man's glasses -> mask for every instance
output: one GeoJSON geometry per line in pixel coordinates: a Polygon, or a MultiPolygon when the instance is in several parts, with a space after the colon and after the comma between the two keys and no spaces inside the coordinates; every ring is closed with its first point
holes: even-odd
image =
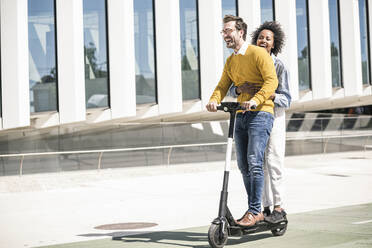
{"type": "Polygon", "coordinates": [[[221,31],[220,32],[220,33],[222,36],[226,35],[230,35],[232,32],[236,30],[237,29],[232,29],[229,28],[225,29],[221,31]]]}

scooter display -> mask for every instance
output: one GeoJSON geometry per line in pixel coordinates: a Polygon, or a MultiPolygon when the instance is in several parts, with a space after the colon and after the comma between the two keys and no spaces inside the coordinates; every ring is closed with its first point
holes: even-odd
{"type": "Polygon", "coordinates": [[[240,103],[234,102],[222,102],[220,106],[217,107],[218,110],[230,113],[230,121],[228,134],[225,167],[223,181],[223,185],[220,198],[218,217],[213,220],[208,232],[208,240],[211,247],[216,248],[221,248],[225,246],[229,237],[237,237],[249,234],[266,231],[271,231],[274,236],[280,236],[286,233],[288,221],[286,217],[281,221],[277,223],[271,223],[265,220],[261,221],[250,227],[243,227],[237,224],[230,211],[227,205],[228,191],[227,192],[228,187],[229,175],[231,164],[231,159],[233,140],[235,121],[236,114],[238,110],[244,110],[240,103]]]}

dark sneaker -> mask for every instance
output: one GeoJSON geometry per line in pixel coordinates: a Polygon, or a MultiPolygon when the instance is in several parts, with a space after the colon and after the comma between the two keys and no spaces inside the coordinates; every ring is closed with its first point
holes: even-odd
{"type": "Polygon", "coordinates": [[[262,213],[263,213],[264,217],[266,217],[270,215],[271,213],[270,208],[267,208],[265,207],[262,213]]]}
{"type": "Polygon", "coordinates": [[[276,210],[272,210],[274,211],[269,216],[265,217],[265,219],[267,222],[274,223],[278,223],[284,220],[284,217],[286,214],[284,210],[280,211],[280,212],[276,210]]]}
{"type": "Polygon", "coordinates": [[[287,214],[284,210],[283,208],[281,212],[284,218],[285,218],[287,214]]]}

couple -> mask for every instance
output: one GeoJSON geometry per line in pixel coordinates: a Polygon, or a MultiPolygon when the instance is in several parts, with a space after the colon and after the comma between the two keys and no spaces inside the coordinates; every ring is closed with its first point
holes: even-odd
{"type": "Polygon", "coordinates": [[[246,110],[237,114],[235,128],[235,138],[238,166],[242,174],[245,188],[248,196],[248,211],[236,222],[242,226],[251,226],[264,219],[276,223],[282,220],[286,214],[282,207],[282,171],[285,148],[285,108],[288,108],[291,100],[288,84],[288,72],[281,61],[274,56],[281,52],[284,41],[284,34],[278,22],[264,22],[252,35],[252,44],[257,46],[249,45],[246,39],[247,26],[240,17],[228,15],[223,18],[223,29],[221,33],[228,48],[232,48],[234,52],[226,61],[223,74],[206,107],[208,111],[217,112],[217,106],[222,100],[230,89],[231,95],[237,97],[237,99],[246,110]],[[261,199],[263,199],[264,211],[261,213],[261,199]],[[271,213],[270,206],[275,207],[271,213]],[[263,168],[265,162],[265,174],[263,168]]]}

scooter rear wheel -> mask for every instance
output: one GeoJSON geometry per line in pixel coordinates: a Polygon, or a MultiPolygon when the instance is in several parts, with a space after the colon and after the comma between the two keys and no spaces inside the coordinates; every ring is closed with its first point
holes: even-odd
{"type": "MultiPolygon", "coordinates": [[[[284,235],[287,229],[288,221],[287,223],[284,227],[275,229],[272,229],[271,231],[274,237],[275,236],[280,236],[284,235]]],[[[286,215],[285,217],[284,215],[284,219],[287,221],[286,215]]]]}
{"type": "Polygon", "coordinates": [[[227,242],[228,238],[228,236],[227,229],[224,230],[222,235],[220,229],[220,225],[214,224],[212,224],[209,229],[208,234],[208,239],[209,243],[212,248],[220,248],[224,247],[227,242]]]}
{"type": "Polygon", "coordinates": [[[271,230],[271,231],[274,237],[275,236],[280,236],[284,235],[287,229],[287,225],[284,226],[284,227],[276,229],[271,230]]]}

